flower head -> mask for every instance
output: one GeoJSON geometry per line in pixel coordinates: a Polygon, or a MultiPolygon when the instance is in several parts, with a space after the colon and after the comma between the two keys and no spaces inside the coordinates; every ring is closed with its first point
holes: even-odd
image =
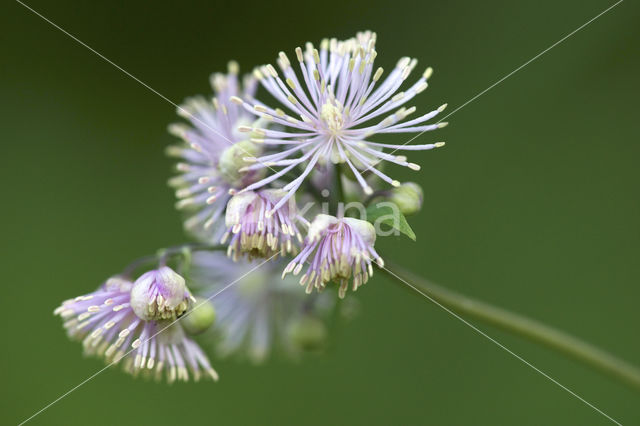
{"type": "Polygon", "coordinates": [[[282,190],[274,189],[267,189],[256,192],[243,192],[232,197],[227,206],[226,215],[226,221],[227,231],[220,242],[225,243],[230,236],[228,255],[236,261],[241,254],[246,253],[250,260],[255,257],[269,258],[278,253],[284,254],[294,252],[296,248],[292,238],[297,237],[298,241],[302,243],[302,237],[296,226],[295,221],[297,215],[295,202],[285,203],[275,210],[274,207],[285,194],[282,190]]]}
{"type": "Polygon", "coordinates": [[[241,259],[237,262],[233,262],[219,252],[208,253],[200,252],[193,254],[193,267],[190,275],[200,294],[208,295],[215,308],[216,320],[213,329],[218,338],[216,345],[217,352],[222,356],[234,355],[258,363],[263,361],[277,348],[287,355],[294,357],[312,340],[319,344],[327,330],[317,330],[324,327],[324,318],[329,311],[335,307],[334,299],[329,294],[317,295],[310,297],[301,291],[300,287],[291,279],[280,280],[279,273],[281,262],[270,262],[260,267],[260,271],[252,272],[258,264],[241,259]],[[313,339],[309,339],[309,322],[316,328],[312,331],[313,339]]]}
{"type": "Polygon", "coordinates": [[[229,191],[235,188],[244,186],[259,179],[262,175],[262,171],[238,171],[247,164],[243,158],[259,155],[261,149],[249,140],[248,136],[238,131],[239,126],[251,124],[255,119],[251,114],[229,100],[233,96],[241,96],[252,99],[257,87],[256,79],[246,76],[241,86],[238,77],[238,65],[231,61],[228,74],[214,73],[210,80],[215,94],[211,101],[201,97],[194,97],[178,108],[178,114],[191,121],[191,127],[184,124],[174,124],[169,127],[170,132],[182,139],[183,143],[168,148],[168,154],[182,159],[176,166],[180,174],[170,180],[170,184],[176,188],[176,195],[179,200],[176,206],[188,212],[184,227],[202,240],[209,242],[218,241],[225,228],[218,225],[229,197],[229,191]]]}
{"type": "Polygon", "coordinates": [[[72,340],[82,340],[85,353],[103,358],[108,363],[117,363],[124,359],[124,370],[134,375],[155,376],[159,381],[165,373],[169,383],[177,379],[187,381],[191,372],[192,379],[197,380],[204,375],[217,380],[218,376],[210,364],[207,357],[197,344],[186,336],[179,322],[162,319],[148,320],[149,312],[145,310],[141,318],[132,306],[134,299],[133,290],[138,284],[118,277],[110,279],[94,292],[66,301],[53,312],[65,319],[64,326],[72,340]],[[136,356],[128,356],[134,352],[136,356]]]}
{"type": "Polygon", "coordinates": [[[267,91],[288,109],[291,113],[250,100],[244,101],[237,97],[231,99],[249,111],[282,126],[283,129],[243,128],[254,133],[252,141],[267,146],[286,146],[284,151],[255,158],[255,163],[244,170],[259,170],[265,167],[283,167],[280,171],[248,186],[247,190],[256,189],[283,175],[298,165],[305,166],[301,175],[283,187],[289,193],[281,201],[292,195],[317,165],[329,161],[333,163],[346,163],[353,172],[365,193],[369,194],[373,191],[361,174],[368,170],[395,187],[400,184],[375,167],[381,160],[418,170],[418,165],[407,161],[406,156],[392,155],[396,150],[427,150],[443,145],[443,143],[419,145],[395,145],[370,141],[373,135],[388,133],[424,132],[444,127],[447,123],[423,124],[445,109],[445,105],[412,120],[403,121],[417,109],[402,107],[426,88],[432,71],[429,67],[416,82],[404,91],[398,91],[417,64],[417,60],[406,57],[401,59],[385,79],[381,80],[383,68],[374,69],[376,33],[365,32],[345,41],[323,39],[319,51],[309,42],[304,53],[300,47],[296,48],[296,55],[300,68],[300,74],[296,74],[285,52],[280,52],[278,63],[283,75],[281,76],[271,64],[255,69],[254,74],[267,91]],[[394,149],[392,153],[383,152],[384,148],[394,149]]]}
{"type": "Polygon", "coordinates": [[[196,301],[187,289],[184,278],[167,266],[163,266],[158,269],[147,272],[138,278],[135,282],[131,290],[131,296],[130,303],[133,310],[138,317],[146,321],[167,319],[174,320],[178,318],[184,314],[189,306],[190,300],[194,302],[196,301]]]}
{"type": "Polygon", "coordinates": [[[383,268],[383,261],[374,249],[374,245],[376,237],[375,230],[372,224],[366,221],[353,218],[339,218],[321,213],[312,222],[304,245],[301,251],[287,266],[283,272],[283,276],[291,272],[295,275],[299,274],[310,257],[309,264],[305,273],[300,280],[301,285],[307,285],[306,290],[308,294],[315,288],[319,290],[323,289],[329,281],[333,281],[339,284],[339,293],[340,299],[344,297],[350,281],[354,292],[361,285],[366,283],[373,272],[371,264],[374,259],[379,266],[383,268]]]}

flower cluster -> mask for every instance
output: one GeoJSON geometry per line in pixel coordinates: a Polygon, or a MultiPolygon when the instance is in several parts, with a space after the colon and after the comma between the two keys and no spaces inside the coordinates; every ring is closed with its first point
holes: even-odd
{"type": "Polygon", "coordinates": [[[278,70],[271,64],[260,66],[240,77],[238,64],[230,61],[227,74],[216,73],[210,78],[214,96],[189,98],[177,111],[190,123],[172,124],[168,130],[182,140],[166,152],[177,159],[177,174],[169,182],[176,192],[177,208],[185,212],[184,228],[200,243],[161,250],[158,256],[140,259],[92,293],[66,301],[54,312],[62,317],[70,338],[82,340],[85,352],[115,364],[124,359],[125,370],[135,375],[167,377],[168,381],[218,377],[196,339],[211,341],[218,355],[236,354],[256,362],[264,359],[277,347],[292,355],[325,345],[328,313],[340,308],[335,301],[369,281],[375,265],[384,269],[384,263],[375,246],[381,212],[375,210],[370,217],[350,217],[344,204],[358,202],[367,214],[380,199],[392,208],[394,219],[419,212],[424,197],[418,184],[395,180],[384,170],[385,162],[420,171],[420,166],[395,152],[429,150],[445,143],[400,144],[384,139],[384,134],[422,133],[444,127],[445,122],[429,122],[445,109],[446,104],[411,119],[417,108],[406,104],[426,89],[433,69],[427,68],[415,81],[402,88],[417,64],[417,59],[402,57],[385,78],[383,68],[376,66],[376,34],[367,30],[347,40],[324,39],[317,48],[311,43],[295,48],[298,70],[283,51],[277,57],[278,70]],[[298,282],[307,288],[305,293],[291,276],[304,272],[298,282]],[[310,293],[327,289],[332,282],[338,292],[310,293]],[[151,263],[155,269],[140,271],[151,263]]]}

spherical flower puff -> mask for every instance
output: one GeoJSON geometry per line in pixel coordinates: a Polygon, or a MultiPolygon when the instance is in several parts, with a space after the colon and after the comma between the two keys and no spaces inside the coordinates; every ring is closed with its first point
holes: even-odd
{"type": "Polygon", "coordinates": [[[257,81],[251,77],[245,77],[242,86],[238,80],[238,63],[230,62],[228,74],[214,73],[210,79],[215,95],[210,101],[202,97],[194,97],[178,108],[178,114],[189,120],[191,127],[182,123],[170,125],[169,131],[182,139],[183,143],[168,147],[167,153],[182,160],[175,166],[180,174],[169,180],[170,185],[176,188],[176,195],[179,200],[176,207],[187,212],[184,227],[199,239],[206,242],[217,242],[224,231],[222,216],[232,188],[243,187],[259,179],[262,175],[262,171],[239,172],[239,169],[248,164],[243,157],[259,155],[260,148],[249,140],[248,135],[239,132],[237,127],[255,122],[255,117],[237,105],[229,101],[231,96],[241,96],[252,99],[257,87],[257,81]]]}
{"type": "Polygon", "coordinates": [[[277,189],[267,189],[256,192],[250,191],[233,196],[227,205],[226,218],[227,231],[222,238],[221,243],[223,244],[230,238],[228,249],[228,256],[236,260],[244,253],[250,260],[254,258],[270,258],[275,255],[295,252],[296,248],[293,238],[297,238],[301,244],[302,237],[294,221],[299,220],[294,199],[274,210],[274,205],[287,193],[277,189]]]}
{"type": "MultiPolygon", "coordinates": [[[[135,284],[128,280],[118,277],[111,278],[94,292],[66,301],[53,312],[65,319],[64,326],[71,339],[82,340],[85,354],[103,358],[108,364],[118,363],[124,358],[124,370],[133,375],[153,376],[159,381],[165,373],[170,383],[176,380],[189,380],[189,371],[193,380],[198,380],[203,376],[217,380],[218,376],[204,353],[196,343],[187,337],[179,322],[171,319],[182,314],[186,309],[183,303],[191,298],[183,283],[171,276],[171,282],[162,283],[157,279],[149,284],[149,274],[144,274],[135,284]]],[[[160,277],[170,276],[169,271],[155,272],[160,277]]]]}
{"type": "Polygon", "coordinates": [[[374,259],[380,268],[384,266],[383,260],[374,249],[376,234],[373,225],[366,221],[348,217],[340,218],[320,213],[311,223],[305,243],[301,251],[287,266],[283,272],[283,277],[290,272],[297,276],[306,264],[310,263],[300,280],[300,285],[306,285],[306,292],[310,293],[314,288],[321,290],[331,281],[339,283],[339,297],[344,299],[350,280],[353,292],[361,285],[366,283],[373,272],[371,263],[374,259]]]}
{"type": "Polygon", "coordinates": [[[376,33],[364,32],[347,41],[323,40],[319,51],[309,42],[304,53],[300,47],[296,48],[296,56],[299,63],[302,78],[295,72],[286,54],[280,51],[278,63],[284,77],[280,76],[272,65],[262,66],[254,71],[255,76],[269,93],[294,114],[289,114],[279,108],[272,108],[259,102],[233,97],[232,101],[242,106],[247,110],[282,127],[272,129],[243,126],[241,130],[255,134],[251,141],[268,146],[285,146],[282,151],[253,158],[256,163],[243,169],[249,171],[261,170],[266,167],[283,167],[278,172],[248,186],[245,190],[254,190],[271,182],[300,165],[304,166],[302,173],[283,187],[288,193],[279,203],[284,203],[300,186],[316,165],[329,161],[336,164],[345,162],[352,171],[366,194],[372,194],[371,188],[361,175],[368,170],[395,187],[400,183],[374,167],[383,160],[419,171],[419,165],[407,161],[407,157],[383,152],[384,148],[399,150],[428,150],[445,144],[441,142],[421,145],[396,145],[371,141],[370,136],[386,133],[424,132],[444,127],[447,123],[423,124],[444,110],[446,104],[413,120],[403,121],[417,109],[402,106],[427,88],[432,69],[428,68],[416,82],[404,91],[398,91],[415,67],[417,60],[406,57],[401,59],[385,80],[379,82],[384,70],[380,68],[374,71],[376,33]],[[385,114],[385,119],[376,118],[385,114]]]}

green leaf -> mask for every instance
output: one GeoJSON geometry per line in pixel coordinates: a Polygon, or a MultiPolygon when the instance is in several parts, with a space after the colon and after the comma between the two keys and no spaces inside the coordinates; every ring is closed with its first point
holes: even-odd
{"type": "Polygon", "coordinates": [[[373,224],[377,232],[381,230],[381,225],[387,226],[404,234],[415,242],[416,236],[409,224],[397,205],[388,201],[384,201],[372,204],[366,209],[366,217],[369,222],[373,224]]]}

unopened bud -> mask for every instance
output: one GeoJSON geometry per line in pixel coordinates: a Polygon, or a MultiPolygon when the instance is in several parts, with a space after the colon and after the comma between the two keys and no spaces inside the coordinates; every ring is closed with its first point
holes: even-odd
{"type": "Polygon", "coordinates": [[[136,315],[143,320],[148,321],[152,320],[175,319],[183,315],[188,308],[192,297],[186,286],[184,278],[167,266],[163,266],[156,270],[149,271],[138,278],[131,289],[130,300],[131,307],[136,315]]]}
{"type": "Polygon", "coordinates": [[[399,187],[394,188],[389,191],[390,194],[388,200],[396,204],[404,215],[410,215],[416,213],[421,209],[423,201],[423,193],[422,189],[418,184],[411,182],[402,183],[399,187]]]}
{"type": "Polygon", "coordinates": [[[215,308],[209,300],[197,298],[193,308],[181,321],[182,326],[189,334],[194,335],[200,334],[209,329],[214,324],[216,316],[215,308]]]}
{"type": "Polygon", "coordinates": [[[255,158],[260,152],[260,148],[254,143],[248,140],[236,143],[225,149],[220,157],[219,166],[220,171],[224,179],[233,186],[241,186],[242,178],[249,172],[239,171],[244,167],[248,166],[253,163],[246,161],[247,158],[255,158]]]}

